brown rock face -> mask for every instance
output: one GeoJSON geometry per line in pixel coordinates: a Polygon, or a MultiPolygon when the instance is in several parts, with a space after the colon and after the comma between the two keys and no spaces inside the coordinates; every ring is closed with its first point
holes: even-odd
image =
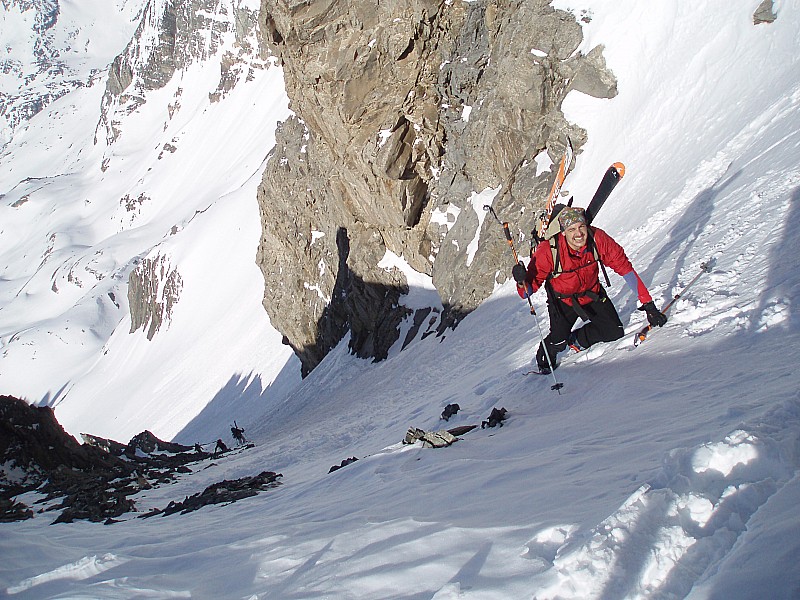
{"type": "Polygon", "coordinates": [[[294,116],[280,126],[274,151],[258,193],[263,233],[257,259],[266,279],[265,309],[309,372],[349,330],[351,351],[380,360],[399,336],[399,324],[405,319],[422,320],[401,302],[409,287],[403,273],[377,265],[388,251],[402,257],[414,270],[430,275],[442,301],[435,327],[453,326],[489,295],[508,270],[507,250],[487,219],[481,229],[470,197],[488,188],[501,189],[493,207],[526,232],[551,180],[549,171],[537,175],[533,158],[546,149],[557,161],[568,133],[577,147],[585,140],[583,131],[565,122],[559,106],[571,88],[607,98],[616,94],[614,77],[605,70],[600,48],[586,56],[575,52],[583,36],[573,15],[552,9],[545,0],[476,2],[416,0],[379,2],[361,1],[263,0],[260,21],[262,39],[282,61],[294,116]],[[468,256],[468,246],[480,232],[478,251],[468,256]]]}

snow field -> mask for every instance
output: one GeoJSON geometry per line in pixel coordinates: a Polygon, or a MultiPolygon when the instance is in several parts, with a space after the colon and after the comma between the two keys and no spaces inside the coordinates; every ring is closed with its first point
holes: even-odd
{"type": "MultiPolygon", "coordinates": [[[[191,183],[184,197],[171,169],[205,140],[186,119],[147,146],[148,160],[129,145],[123,158],[139,180],[119,180],[127,172],[114,161],[104,183],[114,204],[124,191],[152,189],[187,206],[146,206],[120,240],[104,242],[118,271],[127,267],[137,235],[184,270],[187,294],[166,334],[149,343],[118,315],[114,334],[98,332],[95,345],[109,350],[95,365],[92,352],[66,354],[77,344],[48,302],[49,272],[36,278],[25,260],[3,275],[0,298],[19,298],[2,304],[3,390],[52,398],[69,372],[70,393],[57,409],[75,428],[120,436],[149,427],[190,443],[227,435],[228,421],[238,418],[257,448],[199,466],[175,484],[141,492],[136,498],[141,513],[199,491],[212,482],[271,469],[283,473],[282,486],[249,499],[184,515],[101,524],[48,525],[52,512],[4,528],[0,541],[0,589],[13,598],[93,597],[470,599],[547,598],[789,599],[798,597],[800,400],[796,373],[798,338],[797,208],[800,197],[797,52],[798,2],[776,1],[777,22],[753,27],[751,3],[682,2],[654,7],[606,0],[568,5],[591,13],[584,50],[603,42],[609,66],[620,78],[620,96],[607,102],[570,94],[564,106],[570,120],[588,129],[590,141],[564,185],[583,206],[609,163],[622,159],[628,170],[597,221],[621,242],[659,303],[680,291],[707,259],[715,264],[675,306],[668,324],[635,350],[630,336],[645,320],[618,276],[609,291],[630,335],[567,359],[555,374],[566,385],[560,395],[550,390],[551,379],[520,374],[529,369],[539,330],[509,281],[444,338],[429,337],[375,365],[346,354],[346,340],[303,382],[260,308],[262,285],[251,259],[258,236],[253,196],[263,152],[233,175],[213,170],[214,160],[196,159],[211,169],[208,199],[191,183]],[[501,405],[510,412],[503,428],[473,430],[445,450],[400,443],[408,426],[429,431],[480,422],[501,405]],[[65,342],[49,349],[37,319],[48,317],[65,342]],[[152,155],[177,134],[179,150],[152,164],[152,155]],[[446,404],[457,402],[463,409],[446,424],[438,417],[446,404]],[[352,455],[360,460],[327,476],[329,467],[352,455]],[[52,363],[52,373],[40,368],[32,354],[52,363]],[[23,331],[25,309],[31,308],[31,331],[23,331]],[[165,235],[178,222],[179,235],[165,235]]],[[[50,229],[31,226],[12,252],[43,254],[50,229]]],[[[70,245],[92,247],[76,213],[61,216],[70,245]]],[[[198,100],[194,117],[216,136],[236,123],[214,130],[213,111],[198,100]]],[[[26,204],[46,216],[52,198],[36,192],[26,204]]],[[[163,116],[154,109],[137,123],[161,128],[163,116]]],[[[19,182],[20,162],[13,162],[0,180],[19,182]]],[[[544,297],[534,297],[537,317],[546,328],[544,297]]],[[[243,93],[229,104],[243,110],[253,102],[243,93]]],[[[430,292],[422,278],[408,302],[430,292]]],[[[385,266],[404,269],[401,257],[388,257],[385,266]]],[[[48,144],[48,138],[33,127],[26,134],[48,144]]]]}

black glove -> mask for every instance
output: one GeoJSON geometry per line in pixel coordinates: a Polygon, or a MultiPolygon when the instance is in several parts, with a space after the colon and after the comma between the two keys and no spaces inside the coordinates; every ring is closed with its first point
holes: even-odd
{"type": "Polygon", "coordinates": [[[522,262],[518,262],[512,269],[512,275],[518,285],[524,286],[527,276],[527,271],[525,267],[522,262]]]}
{"type": "Polygon", "coordinates": [[[667,321],[666,315],[659,311],[656,307],[653,301],[651,301],[644,304],[637,309],[646,313],[649,324],[653,327],[662,327],[667,321]]]}

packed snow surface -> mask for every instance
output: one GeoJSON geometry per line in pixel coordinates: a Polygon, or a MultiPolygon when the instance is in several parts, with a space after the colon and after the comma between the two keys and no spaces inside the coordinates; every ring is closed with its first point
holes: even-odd
{"type": "MultiPolygon", "coordinates": [[[[252,261],[259,234],[255,192],[274,122],[288,115],[276,68],[233,92],[228,104],[257,122],[262,144],[254,159],[253,124],[220,123],[226,104],[203,108],[179,125],[180,148],[147,171],[147,160],[132,142],[103,177],[82,170],[76,147],[92,153],[91,136],[63,114],[96,111],[102,91],[89,87],[66,96],[36,118],[3,155],[0,289],[1,391],[53,404],[69,430],[121,437],[146,428],[184,443],[213,441],[237,418],[257,446],[202,463],[178,482],[136,495],[141,513],[184,498],[213,482],[271,470],[283,473],[282,486],[234,504],[144,520],[129,515],[120,524],[51,524],[53,512],[1,528],[0,594],[13,598],[83,598],[580,599],[595,598],[790,599],[800,597],[800,397],[798,324],[800,184],[800,3],[775,1],[776,22],[753,25],[756,2],[557,0],[584,20],[584,52],[602,42],[608,65],[619,78],[619,96],[599,101],[572,91],[563,106],[569,120],[589,130],[589,141],[563,186],[584,206],[609,163],[624,161],[627,173],[595,222],[621,242],[659,305],[674,298],[705,264],[711,267],[673,306],[668,323],[635,349],[631,335],[645,324],[627,287],[614,274],[609,292],[629,332],[624,339],[569,356],[555,373],[564,389],[552,391],[553,378],[527,374],[546,311],[543,296],[534,297],[535,318],[509,281],[453,331],[421,340],[377,364],[347,355],[344,342],[304,381],[260,307],[263,284],[252,261]],[[74,282],[92,271],[112,274],[94,282],[124,298],[124,278],[137,237],[150,238],[183,274],[185,294],[168,329],[148,342],[141,331],[129,335],[126,310],[92,304],[74,282]],[[504,427],[474,429],[446,449],[401,443],[409,426],[431,431],[483,422],[495,406],[508,409],[504,427]],[[242,152],[224,178],[203,143],[217,125],[241,137],[228,149],[242,152]],[[158,199],[133,216],[118,208],[124,185],[158,199]],[[439,415],[452,402],[462,409],[446,423],[439,415]],[[360,459],[328,475],[328,468],[353,455],[360,459]],[[175,236],[163,236],[179,218],[183,229],[175,236]],[[129,167],[150,186],[125,179],[129,167]],[[127,218],[141,219],[141,227],[122,226],[127,218]]],[[[477,244],[506,244],[499,225],[494,238],[482,235],[477,244]]],[[[400,256],[386,256],[385,268],[407,268],[400,256]]],[[[144,110],[137,130],[158,119],[144,110]]],[[[413,298],[431,292],[422,277],[413,298]]]]}

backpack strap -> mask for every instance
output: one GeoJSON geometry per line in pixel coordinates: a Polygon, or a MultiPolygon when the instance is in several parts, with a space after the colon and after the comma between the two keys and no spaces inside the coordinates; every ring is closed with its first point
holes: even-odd
{"type": "Polygon", "coordinates": [[[607,287],[611,287],[611,283],[607,273],[606,269],[597,249],[591,227],[587,227],[588,241],[591,245],[593,253],[595,259],[599,264],[603,274],[607,287]]]}
{"type": "Polygon", "coordinates": [[[553,265],[553,269],[551,273],[548,278],[549,279],[556,277],[562,273],[564,269],[561,269],[559,245],[557,239],[560,234],[559,233],[549,238],[549,242],[551,250],[552,256],[553,265]]]}

